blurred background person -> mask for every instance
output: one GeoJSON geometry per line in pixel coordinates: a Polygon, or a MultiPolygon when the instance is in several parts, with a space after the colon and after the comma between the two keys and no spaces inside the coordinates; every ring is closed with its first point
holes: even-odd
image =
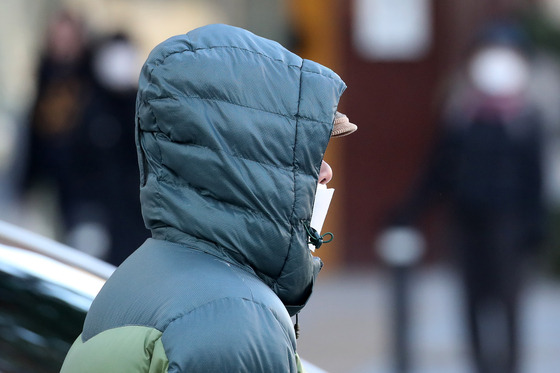
{"type": "Polygon", "coordinates": [[[48,29],[46,51],[39,64],[36,100],[31,110],[27,149],[28,155],[22,182],[22,192],[29,191],[36,182],[44,183],[53,191],[61,219],[61,239],[71,246],[118,265],[149,235],[141,219],[138,189],[138,168],[135,156],[134,131],[134,115],[137,79],[139,68],[139,57],[135,47],[127,36],[121,33],[104,37],[94,43],[88,37],[85,25],[79,16],[63,11],[55,16],[48,29]]]}
{"type": "Polygon", "coordinates": [[[82,168],[82,173],[78,175],[81,185],[79,189],[84,203],[81,207],[82,223],[70,232],[69,241],[71,245],[80,249],[86,249],[91,243],[91,233],[100,232],[108,240],[103,258],[113,264],[118,265],[150,235],[142,220],[139,197],[139,173],[136,155],[134,131],[134,117],[138,76],[140,67],[140,58],[137,48],[129,36],[122,31],[102,37],[94,46],[92,56],[92,63],[94,82],[94,93],[86,108],[83,124],[79,130],[77,145],[76,159],[82,168]]]}
{"type": "Polygon", "coordinates": [[[36,96],[30,110],[27,134],[26,154],[22,179],[21,192],[26,194],[38,183],[51,189],[56,199],[65,232],[69,232],[78,224],[79,218],[78,206],[83,202],[79,175],[85,170],[75,157],[78,152],[76,148],[79,130],[83,123],[87,106],[93,94],[94,84],[91,68],[91,50],[85,25],[80,17],[67,11],[62,11],[54,15],[47,28],[45,45],[38,64],[36,76],[36,96]]]}
{"type": "Polygon", "coordinates": [[[454,236],[453,243],[462,275],[466,324],[468,328],[471,350],[477,373],[513,373],[519,371],[520,350],[519,301],[527,259],[533,257],[544,236],[544,215],[541,162],[542,124],[540,114],[528,96],[531,77],[531,47],[527,37],[519,27],[510,22],[496,22],[484,28],[478,36],[456,78],[452,83],[443,106],[440,133],[433,156],[422,180],[397,215],[394,222],[404,226],[416,223],[419,214],[434,202],[448,201],[453,220],[454,236]]]}

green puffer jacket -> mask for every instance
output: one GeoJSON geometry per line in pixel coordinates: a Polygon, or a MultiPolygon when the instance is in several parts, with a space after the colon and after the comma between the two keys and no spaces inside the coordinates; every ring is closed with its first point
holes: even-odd
{"type": "Polygon", "coordinates": [[[345,85],[334,72],[312,61],[301,59],[278,44],[241,29],[224,25],[209,25],[169,39],[155,48],[144,65],[140,78],[137,105],[137,144],[141,174],[141,197],[144,219],[153,236],[119,267],[92,304],[82,332],[68,354],[61,372],[296,372],[298,368],[295,337],[291,318],[305,305],[322,264],[308,249],[305,225],[310,221],[320,165],[333,127],[334,114],[345,85]]]}

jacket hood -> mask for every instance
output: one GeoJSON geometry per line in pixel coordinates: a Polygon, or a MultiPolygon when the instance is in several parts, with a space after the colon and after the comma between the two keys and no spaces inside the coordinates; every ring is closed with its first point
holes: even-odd
{"type": "Polygon", "coordinates": [[[300,58],[275,42],[255,35],[245,30],[225,25],[209,25],[169,39],[154,48],[144,65],[140,76],[137,103],[136,131],[141,179],[141,200],[144,219],[154,238],[181,243],[216,256],[254,272],[278,295],[292,314],[296,314],[310,295],[313,282],[322,264],[308,249],[305,225],[310,221],[321,162],[332,131],[335,112],[345,84],[334,72],[314,62],[300,58]]]}

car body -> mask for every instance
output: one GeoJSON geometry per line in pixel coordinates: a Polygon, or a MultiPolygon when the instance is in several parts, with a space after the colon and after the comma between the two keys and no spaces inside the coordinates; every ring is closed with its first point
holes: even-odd
{"type": "Polygon", "coordinates": [[[4,222],[0,222],[0,373],[20,372],[41,373],[58,372],[69,348],[81,330],[86,313],[96,295],[116,267],[49,239],[4,222]]]}

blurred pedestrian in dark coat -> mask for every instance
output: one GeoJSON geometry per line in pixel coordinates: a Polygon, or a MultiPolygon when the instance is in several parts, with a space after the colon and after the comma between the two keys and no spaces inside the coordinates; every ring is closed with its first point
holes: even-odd
{"type": "Polygon", "coordinates": [[[88,173],[84,180],[83,190],[87,190],[92,201],[104,210],[104,222],[110,240],[108,253],[106,257],[109,262],[118,265],[149,236],[149,231],[145,228],[141,213],[139,194],[139,173],[136,155],[134,120],[138,76],[141,65],[137,49],[128,36],[122,32],[109,36],[100,42],[94,50],[93,59],[93,68],[96,86],[95,95],[87,109],[87,114],[80,134],[82,147],[80,164],[87,165],[88,173]]]}
{"type": "Polygon", "coordinates": [[[542,203],[541,126],[539,114],[528,98],[527,90],[530,82],[530,55],[527,43],[518,29],[501,25],[488,29],[478,41],[458,79],[452,87],[442,118],[441,132],[434,156],[422,181],[403,207],[396,220],[398,224],[408,225],[413,223],[421,211],[434,201],[444,199],[449,202],[456,232],[455,240],[459,262],[463,273],[467,325],[477,373],[513,373],[519,371],[519,298],[527,256],[539,243],[543,235],[544,209],[542,203]]]}
{"type": "Polygon", "coordinates": [[[89,102],[93,94],[94,84],[90,66],[91,58],[90,49],[85,27],[81,19],[75,15],[64,11],[54,17],[47,30],[45,48],[38,65],[36,97],[30,111],[26,163],[25,161],[21,191],[25,194],[37,181],[51,186],[59,207],[63,226],[70,230],[77,222],[76,206],[80,204],[81,197],[80,186],[80,174],[83,169],[75,155],[77,151],[78,135],[89,102]]]}
{"type": "Polygon", "coordinates": [[[25,192],[37,181],[45,182],[53,187],[62,219],[63,240],[69,245],[118,265],[149,236],[141,217],[138,189],[139,177],[134,138],[134,114],[139,62],[136,49],[125,35],[119,34],[102,39],[94,46],[87,39],[84,25],[78,17],[65,12],[56,16],[49,29],[47,47],[39,67],[37,96],[30,119],[28,155],[22,188],[25,192]]]}

